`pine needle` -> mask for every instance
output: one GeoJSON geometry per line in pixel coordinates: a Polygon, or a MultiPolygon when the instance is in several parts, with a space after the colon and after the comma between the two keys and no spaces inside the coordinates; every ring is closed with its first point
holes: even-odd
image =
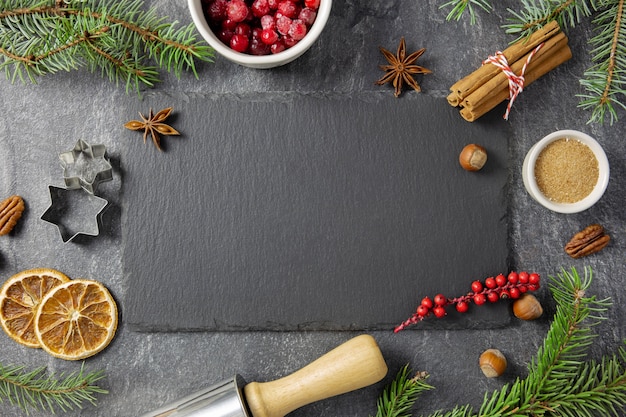
{"type": "Polygon", "coordinates": [[[420,394],[425,391],[433,388],[424,381],[428,378],[428,374],[424,372],[420,372],[412,376],[408,365],[405,365],[398,373],[395,378],[385,389],[379,398],[377,404],[377,412],[376,417],[410,417],[412,409],[420,394]]]}
{"type": "Polygon", "coordinates": [[[183,71],[190,70],[197,78],[196,61],[212,62],[213,49],[198,38],[194,25],[181,26],[176,22],[167,22],[166,18],[158,16],[153,8],[145,10],[143,0],[116,1],[112,0],[0,0],[0,69],[4,69],[8,79],[36,82],[37,77],[62,71],[69,71],[84,68],[92,72],[97,72],[114,83],[124,83],[127,91],[132,89],[138,92],[142,86],[153,87],[159,80],[159,70],[171,72],[180,77],[183,71]]]}
{"type": "Polygon", "coordinates": [[[77,408],[82,408],[84,401],[95,406],[97,400],[95,394],[107,394],[107,391],[94,384],[105,377],[103,371],[85,373],[83,364],[79,371],[56,376],[52,374],[48,375],[44,367],[40,367],[30,371],[26,371],[23,366],[5,366],[0,363],[0,402],[6,400],[11,404],[22,409],[27,415],[32,411],[47,411],[53,414],[58,410],[65,412],[77,408]]]}

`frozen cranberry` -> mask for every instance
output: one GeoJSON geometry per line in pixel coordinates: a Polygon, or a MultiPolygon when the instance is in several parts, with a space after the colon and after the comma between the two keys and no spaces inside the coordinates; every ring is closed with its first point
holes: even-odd
{"type": "Polygon", "coordinates": [[[226,18],[227,12],[227,4],[228,4],[227,0],[216,0],[208,4],[206,11],[208,15],[211,20],[216,21],[220,21],[226,18]]]}
{"type": "Polygon", "coordinates": [[[234,50],[238,52],[245,52],[248,48],[249,44],[249,40],[248,37],[240,34],[234,34],[231,39],[230,42],[230,47],[234,50]]]}
{"type": "Polygon", "coordinates": [[[290,48],[294,46],[298,43],[298,41],[289,36],[285,36],[282,38],[286,48],[290,48]]]}
{"type": "Polygon", "coordinates": [[[217,34],[217,35],[221,42],[228,45],[229,44],[231,39],[234,34],[234,32],[230,30],[225,29],[221,29],[217,34]]]}
{"type": "Polygon", "coordinates": [[[248,8],[244,0],[231,0],[229,4],[228,3],[227,14],[228,18],[236,22],[241,22],[245,20],[248,15],[248,8]]]}
{"type": "Polygon", "coordinates": [[[265,29],[262,31],[261,38],[262,42],[268,45],[272,45],[273,44],[277,41],[279,37],[277,32],[275,30],[271,29],[265,29]]]}
{"type": "Polygon", "coordinates": [[[268,3],[271,10],[276,10],[280,1],[278,0],[268,0],[268,3]]]}
{"type": "Polygon", "coordinates": [[[252,12],[255,17],[260,18],[265,15],[267,15],[270,11],[268,0],[254,0],[254,1],[251,6],[251,8],[252,12]]]}
{"type": "Polygon", "coordinates": [[[320,2],[320,0],[304,0],[304,2],[305,6],[310,8],[315,9],[319,8],[320,2]]]}
{"type": "Polygon", "coordinates": [[[316,17],[316,13],[313,9],[306,7],[299,12],[298,19],[302,20],[307,26],[311,26],[314,22],[316,17]]]}
{"type": "Polygon", "coordinates": [[[264,29],[274,29],[275,27],[275,21],[274,17],[268,14],[263,16],[260,19],[261,28],[264,29]]]}
{"type": "Polygon", "coordinates": [[[231,20],[233,19],[228,19],[223,20],[221,25],[222,29],[233,31],[234,31],[238,24],[238,22],[231,20]]]}
{"type": "Polygon", "coordinates": [[[266,55],[270,54],[270,46],[269,46],[265,44],[261,41],[257,39],[253,39],[250,43],[248,50],[252,55],[266,55]]]}
{"type": "Polygon", "coordinates": [[[280,34],[285,35],[287,35],[291,27],[292,21],[291,19],[285,16],[281,16],[276,19],[276,28],[280,34]]]}
{"type": "Polygon", "coordinates": [[[295,2],[290,0],[283,0],[278,4],[278,8],[277,11],[288,17],[293,19],[297,16],[298,12],[298,8],[295,2]]]}
{"type": "Polygon", "coordinates": [[[304,38],[307,32],[307,28],[304,22],[299,19],[295,19],[292,23],[288,32],[289,36],[296,41],[298,41],[304,38]]]}
{"type": "Polygon", "coordinates": [[[285,50],[286,48],[284,43],[282,40],[278,40],[277,42],[272,45],[271,44],[270,50],[272,54],[276,54],[281,52],[285,50]]]}
{"type": "Polygon", "coordinates": [[[237,34],[243,35],[249,38],[251,34],[251,30],[250,26],[246,23],[239,23],[235,28],[234,33],[237,34]]]}
{"type": "Polygon", "coordinates": [[[261,37],[263,30],[260,28],[256,27],[252,29],[251,34],[252,39],[255,40],[261,41],[261,37]]]}

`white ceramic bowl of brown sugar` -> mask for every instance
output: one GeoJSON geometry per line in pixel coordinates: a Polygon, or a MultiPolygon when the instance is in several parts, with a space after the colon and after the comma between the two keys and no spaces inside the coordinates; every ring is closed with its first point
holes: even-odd
{"type": "Polygon", "coordinates": [[[543,138],[530,148],[523,163],[522,176],[525,187],[528,192],[535,200],[548,209],[560,213],[576,213],[586,210],[592,206],[603,196],[608,184],[610,172],[608,160],[604,151],[598,142],[587,134],[574,130],[561,130],[552,133],[543,138]]]}

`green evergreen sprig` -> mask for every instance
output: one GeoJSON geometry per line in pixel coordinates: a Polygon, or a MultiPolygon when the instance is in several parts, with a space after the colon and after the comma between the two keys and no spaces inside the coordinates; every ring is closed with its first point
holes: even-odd
{"type": "Polygon", "coordinates": [[[596,337],[592,328],[605,319],[604,314],[611,303],[608,299],[598,299],[587,294],[592,281],[592,270],[587,267],[582,278],[575,268],[570,271],[563,270],[555,277],[551,277],[550,290],[556,302],[556,312],[543,344],[528,366],[528,375],[485,395],[482,406],[476,414],[470,405],[454,407],[451,411],[436,411],[429,417],[523,417],[546,416],[579,417],[603,417],[623,415],[626,405],[626,350],[623,345],[615,355],[606,355],[598,362],[588,359],[588,350],[596,337]]]}
{"type": "Polygon", "coordinates": [[[477,16],[476,11],[481,9],[486,12],[490,12],[492,10],[492,6],[488,0],[450,0],[440,6],[440,8],[451,8],[447,16],[447,20],[460,20],[466,13],[469,14],[471,24],[476,23],[477,16]]]}
{"type": "Polygon", "coordinates": [[[48,411],[54,415],[56,410],[66,411],[82,407],[84,401],[96,405],[96,394],[107,394],[108,391],[97,386],[96,382],[102,380],[105,376],[103,371],[85,372],[83,363],[79,371],[66,374],[55,375],[47,373],[43,366],[27,372],[23,366],[5,366],[0,363],[0,403],[7,399],[10,404],[17,406],[28,414],[32,411],[48,411]]]}
{"type": "Polygon", "coordinates": [[[410,417],[412,409],[420,394],[426,391],[434,388],[424,381],[428,378],[428,374],[424,372],[419,372],[413,375],[407,364],[398,373],[395,378],[384,390],[377,402],[377,410],[376,417],[410,417]]]}
{"type": "Polygon", "coordinates": [[[626,93],[626,13],[624,0],[615,1],[601,0],[602,12],[597,15],[593,21],[596,35],[588,42],[593,47],[592,54],[593,66],[585,71],[584,78],[580,80],[581,85],[585,88],[586,92],[577,96],[582,99],[578,107],[591,111],[591,122],[602,122],[608,116],[611,124],[617,121],[618,117],[616,107],[626,110],[626,103],[622,101],[626,93]]]}
{"type": "MultiPolygon", "coordinates": [[[[528,36],[552,20],[557,20],[562,27],[575,28],[583,19],[592,18],[592,26],[595,36],[589,41],[593,63],[592,67],[586,70],[578,81],[586,92],[577,95],[580,100],[579,107],[592,113],[587,123],[603,123],[608,120],[612,126],[618,119],[618,109],[626,110],[626,0],[520,0],[519,10],[508,9],[510,16],[507,23],[502,26],[506,33],[517,35],[515,41],[528,36]]],[[[458,20],[467,13],[471,23],[475,23],[477,9],[491,10],[491,0],[478,0],[483,5],[479,8],[472,7],[473,0],[448,0],[441,7],[451,7],[447,20],[458,20]]]]}
{"type": "Polygon", "coordinates": [[[198,40],[194,25],[179,26],[177,22],[167,22],[165,17],[159,17],[153,8],[146,10],[142,0],[115,1],[111,0],[0,0],[0,68],[4,68],[9,79],[35,82],[37,77],[47,74],[84,68],[94,72],[100,71],[103,76],[116,83],[124,82],[127,91],[134,88],[138,93],[142,85],[152,86],[159,81],[159,70],[167,70],[179,77],[184,70],[190,70],[197,76],[195,60],[211,62],[213,57],[213,49],[202,41],[198,40]]]}

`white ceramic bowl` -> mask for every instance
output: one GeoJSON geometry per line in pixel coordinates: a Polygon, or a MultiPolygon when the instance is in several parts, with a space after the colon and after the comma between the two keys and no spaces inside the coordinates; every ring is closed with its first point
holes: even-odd
{"type": "Polygon", "coordinates": [[[529,194],[538,202],[545,207],[553,211],[560,213],[575,213],[583,211],[591,207],[601,198],[605,191],[608,184],[610,172],[608,160],[604,151],[598,142],[587,134],[574,130],[561,130],[552,133],[543,138],[530,148],[524,160],[522,170],[522,176],[525,187],[529,194]],[[535,165],[538,157],[545,147],[549,144],[555,141],[564,138],[568,138],[577,140],[587,145],[593,152],[598,162],[599,174],[598,180],[592,192],[586,198],[574,203],[557,203],[545,197],[540,190],[537,184],[535,174],[535,165]]]}
{"type": "Polygon", "coordinates": [[[319,36],[327,23],[330,13],[332,5],[332,0],[321,0],[315,21],[304,38],[292,47],[287,49],[280,53],[260,56],[236,52],[220,41],[218,37],[213,33],[206,19],[202,9],[202,0],[188,0],[188,5],[194,23],[200,34],[218,54],[233,62],[247,67],[263,69],[277,67],[288,63],[294,60],[303,54],[312,46],[319,36]]]}

